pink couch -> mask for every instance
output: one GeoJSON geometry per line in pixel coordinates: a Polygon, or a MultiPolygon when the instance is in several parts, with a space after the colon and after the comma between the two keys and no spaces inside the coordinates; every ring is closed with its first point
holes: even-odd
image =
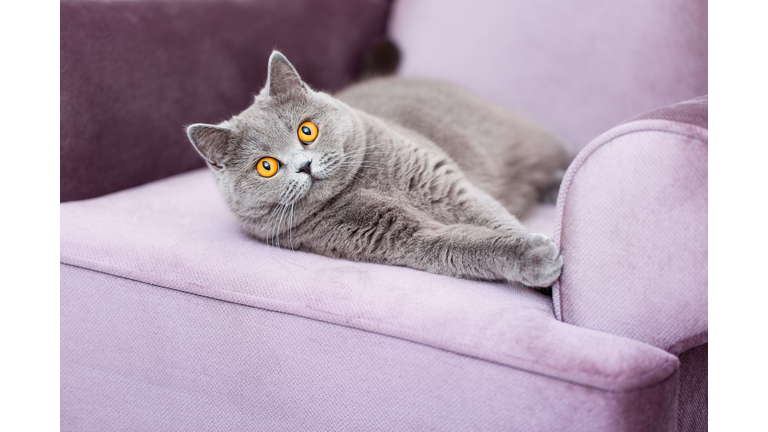
{"type": "Polygon", "coordinates": [[[639,2],[489,1],[223,1],[62,1],[61,6],[61,431],[154,430],[267,430],[698,431],[707,429],[707,97],[707,3],[678,0],[639,2]],[[265,80],[267,56],[274,46],[284,51],[311,86],[332,91],[355,79],[364,49],[386,32],[403,50],[400,74],[450,80],[502,106],[523,112],[557,132],[580,152],[565,176],[557,206],[540,205],[524,224],[555,239],[564,255],[564,271],[549,296],[516,285],[460,280],[402,268],[350,262],[269,247],[247,237],[222,203],[211,178],[184,135],[183,126],[197,121],[216,122],[244,108],[265,80]]]}

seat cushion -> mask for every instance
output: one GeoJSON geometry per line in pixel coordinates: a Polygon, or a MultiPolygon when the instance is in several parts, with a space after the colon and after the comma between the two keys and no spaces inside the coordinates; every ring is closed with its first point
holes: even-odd
{"type": "Polygon", "coordinates": [[[551,297],[516,285],[463,280],[405,268],[347,261],[267,246],[246,235],[221,200],[210,173],[205,168],[94,199],[61,204],[61,263],[229,302],[285,313],[400,338],[574,383],[612,391],[626,391],[644,387],[668,378],[677,368],[677,359],[662,350],[631,340],[565,324],[554,319],[551,297]]]}

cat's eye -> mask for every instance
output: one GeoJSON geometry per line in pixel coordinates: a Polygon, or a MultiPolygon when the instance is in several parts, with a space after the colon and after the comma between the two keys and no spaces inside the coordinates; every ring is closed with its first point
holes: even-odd
{"type": "Polygon", "coordinates": [[[315,140],[318,133],[318,129],[316,125],[310,121],[306,121],[299,126],[298,131],[298,136],[301,141],[305,144],[309,144],[315,140]]]}
{"type": "Polygon", "coordinates": [[[264,157],[258,161],[256,165],[256,169],[259,175],[263,177],[272,177],[278,172],[279,168],[279,164],[277,160],[273,158],[269,157],[264,157]]]}

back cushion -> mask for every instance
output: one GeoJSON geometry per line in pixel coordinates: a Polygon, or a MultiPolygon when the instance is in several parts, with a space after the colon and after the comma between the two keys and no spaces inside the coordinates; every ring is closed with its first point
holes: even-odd
{"type": "Polygon", "coordinates": [[[103,1],[62,1],[60,8],[60,82],[61,126],[60,169],[61,201],[90,198],[203,166],[203,161],[188,142],[184,126],[196,122],[217,123],[246,108],[265,81],[269,54],[275,47],[284,53],[313,88],[335,91],[358,75],[363,50],[384,34],[389,1],[319,0],[273,1],[269,0],[237,1],[159,1],[155,0],[103,1]]]}
{"type": "Polygon", "coordinates": [[[458,84],[487,99],[510,109],[521,111],[551,129],[577,149],[581,149],[592,139],[624,119],[651,109],[707,94],[707,0],[653,0],[641,1],[591,0],[575,1],[541,0],[534,1],[460,0],[395,0],[388,31],[404,52],[400,74],[437,78],[458,84]]]}

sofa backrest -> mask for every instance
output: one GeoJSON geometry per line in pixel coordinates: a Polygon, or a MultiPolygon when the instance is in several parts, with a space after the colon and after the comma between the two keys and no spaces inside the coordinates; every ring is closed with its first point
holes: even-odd
{"type": "Polygon", "coordinates": [[[271,51],[277,47],[287,56],[313,88],[332,91],[344,86],[357,76],[364,50],[384,34],[390,0],[362,1],[351,0],[247,1],[182,0],[88,1],[62,1],[60,5],[61,92],[60,199],[66,201],[90,198],[203,166],[203,161],[188,142],[184,126],[197,122],[217,123],[246,108],[266,80],[267,60],[271,51]]]}
{"type": "Polygon", "coordinates": [[[707,94],[708,71],[707,0],[652,0],[642,1],[588,0],[579,1],[545,0],[530,1],[516,0],[394,0],[388,32],[404,53],[400,74],[437,78],[452,82],[507,108],[520,111],[553,130],[577,149],[581,149],[595,137],[625,119],[648,110],[707,94]]]}

